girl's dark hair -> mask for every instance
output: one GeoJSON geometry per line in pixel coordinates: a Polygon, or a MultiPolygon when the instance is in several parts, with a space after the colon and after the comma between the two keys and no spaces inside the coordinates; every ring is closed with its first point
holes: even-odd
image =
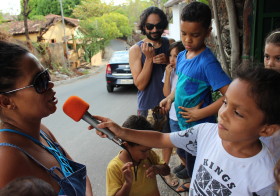
{"type": "Polygon", "coordinates": [[[145,26],[148,16],[152,14],[157,14],[161,20],[160,24],[161,23],[163,27],[163,30],[167,28],[168,24],[167,16],[165,14],[162,10],[157,7],[153,6],[152,6],[150,7],[149,7],[143,11],[143,12],[140,16],[140,20],[139,29],[143,35],[146,35],[145,26]]]}
{"type": "Polygon", "coordinates": [[[280,29],[277,29],[269,33],[265,40],[265,45],[270,43],[274,44],[278,46],[280,46],[280,29]]]}
{"type": "Polygon", "coordinates": [[[22,57],[29,52],[28,50],[23,47],[13,43],[11,43],[4,41],[0,41],[0,92],[4,92],[13,88],[14,88],[16,80],[21,74],[20,67],[20,62],[22,57]]]}
{"type": "Polygon", "coordinates": [[[270,69],[266,69],[262,67],[249,68],[245,70],[241,70],[237,71],[237,78],[245,81],[249,83],[251,87],[249,94],[255,101],[260,110],[263,112],[265,117],[264,122],[266,124],[276,124],[280,125],[280,96],[280,73],[274,70],[270,69]]]}
{"type": "Polygon", "coordinates": [[[211,10],[208,5],[205,4],[200,2],[191,2],[184,7],[181,14],[181,20],[184,21],[193,22],[197,22],[202,24],[204,28],[208,29],[210,27],[211,23],[211,10]]]}
{"type": "MultiPolygon", "coordinates": [[[[153,130],[153,129],[152,125],[148,122],[146,118],[142,116],[132,115],[130,116],[129,116],[127,120],[124,122],[122,126],[126,128],[142,130],[153,130]]],[[[127,141],[127,143],[131,146],[133,146],[138,145],[138,144],[131,142],[127,141]]]]}
{"type": "Polygon", "coordinates": [[[182,45],[182,41],[177,41],[175,42],[174,42],[170,45],[169,50],[169,55],[171,51],[171,50],[175,48],[177,48],[178,52],[178,53],[184,50],[185,50],[185,48],[183,44],[182,45]]]}

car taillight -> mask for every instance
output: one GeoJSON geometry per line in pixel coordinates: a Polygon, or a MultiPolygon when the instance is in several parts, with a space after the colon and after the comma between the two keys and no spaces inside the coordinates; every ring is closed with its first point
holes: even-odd
{"type": "Polygon", "coordinates": [[[106,73],[107,74],[112,74],[111,68],[110,64],[107,64],[106,73]]]}

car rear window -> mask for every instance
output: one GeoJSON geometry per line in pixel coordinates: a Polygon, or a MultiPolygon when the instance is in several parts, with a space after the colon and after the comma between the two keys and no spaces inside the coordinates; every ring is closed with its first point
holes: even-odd
{"type": "Polygon", "coordinates": [[[129,60],[129,55],[128,51],[124,51],[122,52],[114,52],[110,60],[111,63],[121,63],[128,62],[129,60]]]}

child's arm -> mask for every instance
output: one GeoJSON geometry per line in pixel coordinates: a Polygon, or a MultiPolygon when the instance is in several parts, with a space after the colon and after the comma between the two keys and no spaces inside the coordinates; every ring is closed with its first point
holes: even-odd
{"type": "Polygon", "coordinates": [[[131,169],[132,165],[133,166],[132,162],[130,162],[126,163],[123,167],[122,170],[123,176],[124,174],[125,181],[121,188],[122,189],[120,189],[116,192],[115,196],[129,196],[130,191],[132,186],[133,177],[131,169]]]}
{"type": "Polygon", "coordinates": [[[169,111],[171,107],[171,105],[174,100],[175,94],[175,90],[177,89],[174,89],[168,96],[161,101],[159,105],[163,108],[164,112],[169,112],[169,111]]]}
{"type": "MultiPolygon", "coordinates": [[[[101,121],[101,123],[97,126],[100,128],[107,128],[113,132],[116,136],[124,140],[129,141],[149,147],[164,148],[170,147],[174,147],[174,146],[171,141],[170,138],[169,134],[165,134],[160,132],[152,131],[143,131],[130,129],[121,127],[109,119],[104,117],[98,116],[94,116],[96,119],[101,121]]],[[[97,134],[103,137],[107,137],[102,133],[98,131],[97,130],[97,134]]],[[[90,130],[93,127],[89,127],[90,130]]]]}
{"type": "Polygon", "coordinates": [[[179,107],[180,109],[184,111],[185,112],[179,112],[182,116],[184,118],[189,119],[185,121],[188,122],[192,122],[197,121],[204,118],[217,114],[220,107],[222,106],[224,98],[224,95],[229,85],[227,85],[223,87],[219,89],[219,90],[223,96],[211,104],[206,107],[200,109],[201,103],[196,106],[192,108],[187,108],[180,106],[179,107]]]}
{"type": "Polygon", "coordinates": [[[163,93],[166,98],[171,92],[171,83],[170,76],[173,69],[171,65],[172,64],[168,64],[166,67],[165,72],[165,77],[163,89],[163,93]]]}

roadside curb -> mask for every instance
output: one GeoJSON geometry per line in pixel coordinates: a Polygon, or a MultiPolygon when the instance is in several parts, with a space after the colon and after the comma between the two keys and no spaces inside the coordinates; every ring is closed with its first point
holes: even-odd
{"type": "Polygon", "coordinates": [[[55,86],[57,86],[63,84],[67,84],[78,80],[81,79],[87,78],[92,76],[98,72],[100,72],[105,66],[105,64],[102,65],[94,66],[89,70],[89,73],[79,76],[68,78],[69,79],[59,80],[54,82],[55,86]]]}

